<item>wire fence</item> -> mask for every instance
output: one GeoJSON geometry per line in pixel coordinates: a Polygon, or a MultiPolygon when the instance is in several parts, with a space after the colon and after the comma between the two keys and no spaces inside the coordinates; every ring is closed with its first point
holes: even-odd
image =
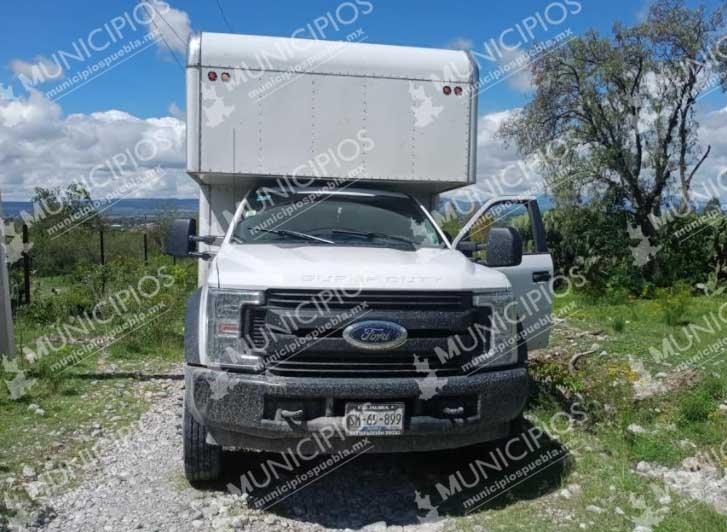
{"type": "Polygon", "coordinates": [[[88,266],[95,265],[103,267],[110,261],[118,259],[136,259],[148,264],[151,258],[163,252],[163,245],[158,231],[154,231],[151,236],[147,230],[110,228],[104,227],[68,238],[63,241],[44,239],[34,241],[32,231],[27,225],[22,224],[22,253],[9,263],[11,301],[13,308],[31,304],[35,287],[34,280],[39,276],[45,277],[60,276],[67,274],[80,263],[88,266]]]}

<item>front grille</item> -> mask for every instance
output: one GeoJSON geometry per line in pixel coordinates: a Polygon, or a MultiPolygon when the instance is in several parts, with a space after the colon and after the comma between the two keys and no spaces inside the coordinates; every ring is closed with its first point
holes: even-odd
{"type": "Polygon", "coordinates": [[[327,307],[336,309],[354,307],[364,303],[372,309],[446,310],[455,310],[470,307],[472,300],[472,294],[467,292],[422,292],[400,291],[360,291],[356,293],[346,294],[339,290],[324,291],[308,290],[268,290],[267,295],[267,305],[283,308],[297,308],[301,305],[314,305],[323,304],[327,307]]]}
{"type": "Polygon", "coordinates": [[[473,307],[471,292],[441,292],[367,291],[352,295],[327,294],[316,291],[292,290],[269,290],[264,307],[247,307],[245,318],[245,335],[265,359],[268,373],[279,376],[360,378],[375,377],[410,377],[419,378],[452,376],[466,373],[467,363],[489,349],[489,334],[482,331],[489,326],[490,315],[488,307],[473,307]],[[368,351],[356,349],[342,338],[342,331],[347,325],[363,320],[385,320],[400,324],[408,330],[408,338],[402,346],[386,351],[368,351]],[[296,315],[304,316],[306,322],[293,325],[296,315]],[[364,308],[342,320],[344,314],[355,308],[364,308]],[[335,321],[335,327],[325,327],[335,321]]]}

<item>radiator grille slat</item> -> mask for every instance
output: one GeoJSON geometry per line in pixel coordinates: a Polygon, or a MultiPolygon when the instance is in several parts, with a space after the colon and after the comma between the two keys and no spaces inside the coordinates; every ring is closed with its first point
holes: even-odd
{"type": "Polygon", "coordinates": [[[412,309],[451,310],[462,309],[471,306],[472,294],[467,292],[416,292],[394,291],[362,291],[355,293],[344,293],[340,291],[332,291],[328,294],[324,291],[306,290],[269,290],[267,294],[267,305],[285,308],[295,308],[302,304],[315,304],[315,302],[323,302],[327,308],[336,308],[353,307],[366,302],[368,308],[379,309],[412,309]]]}

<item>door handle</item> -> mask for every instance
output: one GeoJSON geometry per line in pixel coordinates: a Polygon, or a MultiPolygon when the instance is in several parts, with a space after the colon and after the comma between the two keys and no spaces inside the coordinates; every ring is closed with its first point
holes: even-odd
{"type": "Polygon", "coordinates": [[[537,272],[533,272],[532,277],[533,282],[546,282],[550,280],[551,279],[551,275],[549,271],[535,271],[537,272]]]}

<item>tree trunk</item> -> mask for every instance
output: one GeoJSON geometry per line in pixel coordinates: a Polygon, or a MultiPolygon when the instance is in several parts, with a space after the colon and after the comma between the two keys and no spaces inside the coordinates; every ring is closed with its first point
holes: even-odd
{"type": "MultiPolygon", "coordinates": [[[[642,209],[636,211],[634,215],[636,223],[641,229],[642,233],[649,241],[652,246],[657,246],[657,228],[652,221],[650,214],[660,215],[660,208],[656,207],[655,208],[646,210],[642,209]]],[[[661,268],[658,253],[651,255],[651,260],[643,266],[643,271],[646,277],[657,283],[661,275],[661,268]]]]}
{"type": "Polygon", "coordinates": [[[691,211],[691,205],[689,189],[689,185],[685,179],[681,179],[681,204],[680,206],[681,212],[686,213],[691,211]]]}
{"type": "Polygon", "coordinates": [[[634,214],[635,220],[637,224],[642,230],[642,234],[648,238],[654,244],[654,239],[657,235],[657,231],[653,223],[650,216],[652,210],[645,211],[639,208],[634,214]]]}

